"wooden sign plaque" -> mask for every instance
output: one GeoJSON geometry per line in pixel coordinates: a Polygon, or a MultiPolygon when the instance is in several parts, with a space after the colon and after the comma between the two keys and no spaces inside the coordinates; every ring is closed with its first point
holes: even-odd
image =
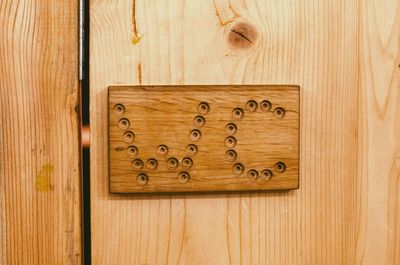
{"type": "Polygon", "coordinates": [[[109,177],[111,193],[142,193],[265,190],[276,190],[295,189],[299,187],[299,106],[300,92],[298,86],[259,86],[120,86],[110,87],[108,92],[109,112],[109,177]]]}

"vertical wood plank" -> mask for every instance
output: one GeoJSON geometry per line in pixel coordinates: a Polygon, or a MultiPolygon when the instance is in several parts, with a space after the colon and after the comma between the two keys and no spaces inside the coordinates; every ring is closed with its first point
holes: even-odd
{"type": "Polygon", "coordinates": [[[0,263],[5,265],[18,264],[81,264],[80,166],[79,123],[79,98],[77,61],[78,53],[77,27],[78,1],[5,0],[0,2],[0,162],[0,263]]]}
{"type": "Polygon", "coordinates": [[[332,264],[399,264],[399,236],[398,137],[399,101],[398,84],[399,46],[398,38],[399,5],[397,0],[389,1],[362,0],[358,1],[288,0],[266,0],[250,1],[228,0],[192,1],[92,0],[91,5],[91,44],[92,174],[91,178],[92,200],[92,255],[94,264],[238,264],[332,264]],[[302,89],[301,140],[301,178],[300,189],[296,191],[221,195],[121,196],[108,194],[107,141],[107,110],[106,89],[110,85],[125,84],[183,85],[216,84],[299,84],[302,89]],[[255,26],[259,33],[258,41],[251,50],[232,49],[225,39],[231,25],[245,20],[255,26]]]}
{"type": "Polygon", "coordinates": [[[358,184],[359,206],[359,224],[357,231],[357,249],[356,264],[400,264],[400,146],[400,9],[400,2],[396,0],[388,1],[364,0],[361,7],[360,52],[360,78],[361,92],[359,101],[360,119],[360,170],[361,178],[358,184]]]}

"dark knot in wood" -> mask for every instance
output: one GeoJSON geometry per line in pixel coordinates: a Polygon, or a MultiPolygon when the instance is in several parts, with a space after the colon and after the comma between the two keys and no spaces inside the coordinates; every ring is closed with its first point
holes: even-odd
{"type": "Polygon", "coordinates": [[[251,48],[256,44],[258,37],[258,32],[256,28],[253,24],[251,24],[248,22],[241,21],[236,23],[229,29],[228,36],[227,40],[232,48],[234,49],[247,50],[251,48]]]}

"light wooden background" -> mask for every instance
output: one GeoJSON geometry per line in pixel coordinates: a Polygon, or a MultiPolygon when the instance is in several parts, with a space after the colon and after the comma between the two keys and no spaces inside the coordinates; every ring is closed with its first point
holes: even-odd
{"type": "Polygon", "coordinates": [[[400,264],[400,26],[400,2],[396,0],[327,1],[323,0],[214,0],[203,1],[185,0],[91,0],[91,158],[92,254],[93,264],[155,265],[162,264],[213,265],[266,264],[307,265],[372,264],[400,264]],[[108,194],[107,141],[107,112],[106,89],[108,85],[143,84],[291,84],[300,85],[302,90],[301,137],[301,174],[300,189],[295,191],[224,195],[121,196],[108,194]],[[239,19],[246,19],[255,24],[260,34],[259,42],[249,54],[230,52],[224,37],[225,27],[239,19]]]}
{"type": "Polygon", "coordinates": [[[24,265],[81,264],[81,237],[79,145],[79,99],[77,61],[78,56],[77,35],[77,1],[65,0],[49,1],[27,0],[0,0],[0,264],[4,265],[19,264],[24,265]]]}

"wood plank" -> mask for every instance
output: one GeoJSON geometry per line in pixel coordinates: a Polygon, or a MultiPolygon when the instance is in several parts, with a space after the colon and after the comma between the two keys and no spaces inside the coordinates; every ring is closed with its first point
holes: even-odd
{"type": "Polygon", "coordinates": [[[0,264],[81,264],[81,237],[79,143],[79,95],[77,69],[78,48],[77,31],[77,1],[32,1],[6,0],[0,2],[0,156],[0,264]]]}
{"type": "Polygon", "coordinates": [[[91,5],[91,76],[92,166],[91,187],[93,264],[217,264],[304,264],[400,264],[397,252],[400,236],[397,219],[399,215],[398,160],[398,79],[399,49],[398,36],[399,0],[380,1],[376,0],[344,1],[307,0],[303,1],[285,0],[281,1],[269,0],[243,1],[236,0],[188,1],[92,0],[91,5]],[[121,196],[108,194],[107,113],[107,87],[113,85],[140,85],[227,85],[292,84],[302,86],[301,117],[300,189],[286,193],[270,192],[206,195],[121,196]]]}
{"type": "Polygon", "coordinates": [[[108,117],[109,165],[110,192],[116,193],[198,192],[211,191],[235,191],[278,190],[297,189],[299,184],[299,88],[294,86],[147,86],[133,87],[115,86],[108,89],[108,117]]]}
{"type": "Polygon", "coordinates": [[[358,134],[360,139],[359,152],[359,173],[361,177],[356,184],[355,191],[359,199],[359,204],[356,209],[358,213],[357,218],[358,225],[355,234],[357,238],[357,248],[355,264],[400,264],[400,151],[400,29],[400,1],[392,0],[383,2],[378,0],[363,0],[361,7],[360,53],[360,83],[359,114],[360,126],[358,134]]]}

